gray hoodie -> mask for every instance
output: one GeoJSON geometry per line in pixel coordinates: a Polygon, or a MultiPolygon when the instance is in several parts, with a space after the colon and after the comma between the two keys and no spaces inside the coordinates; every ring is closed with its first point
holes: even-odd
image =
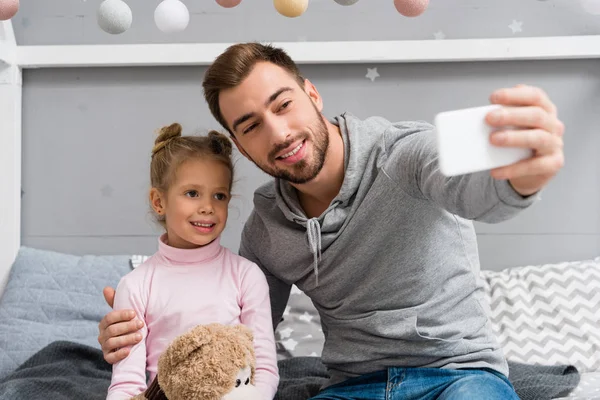
{"type": "Polygon", "coordinates": [[[270,287],[274,326],[280,321],[289,296],[291,285],[295,284],[311,298],[319,313],[325,338],[322,359],[331,374],[330,385],[361,374],[394,367],[490,368],[508,375],[506,360],[491,328],[478,276],[480,268],[475,230],[471,220],[495,223],[512,217],[535,201],[537,196],[522,198],[506,181],[492,180],[488,171],[448,178],[438,168],[436,142],[432,125],[420,122],[392,123],[378,116],[362,120],[346,113],[332,121],[340,127],[344,144],[345,177],[339,193],[325,212],[317,218],[308,219],[301,208],[294,188],[285,181],[275,180],[257,189],[254,198],[254,209],[244,227],[239,254],[258,264],[266,274],[270,287]]]}

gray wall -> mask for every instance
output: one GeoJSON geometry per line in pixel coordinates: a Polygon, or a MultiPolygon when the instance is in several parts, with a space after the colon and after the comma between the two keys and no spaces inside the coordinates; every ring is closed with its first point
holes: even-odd
{"type": "MultiPolygon", "coordinates": [[[[204,68],[176,68],[63,69],[29,70],[24,72],[23,149],[23,241],[25,245],[75,253],[153,253],[159,228],[150,219],[147,204],[149,154],[156,128],[178,120],[187,132],[203,132],[216,127],[202,99],[201,84],[204,68]]],[[[541,202],[512,221],[496,225],[477,225],[483,267],[496,269],[512,265],[580,259],[600,255],[600,166],[597,158],[600,147],[600,60],[485,63],[305,66],[302,71],[315,83],[325,99],[325,114],[329,117],[347,110],[359,116],[380,115],[393,120],[420,119],[431,121],[438,111],[486,104],[490,91],[522,82],[542,86],[553,97],[568,128],[565,136],[567,165],[546,191],[541,202]],[[368,68],[376,68],[381,76],[373,82],[365,77],[368,68]]],[[[218,7],[213,0],[185,1],[192,14],[187,31],[173,35],[162,34],[154,25],[153,12],[159,0],[127,0],[135,15],[132,29],[115,37],[99,30],[95,14],[100,0],[25,0],[13,21],[19,45],[122,43],[343,40],[432,39],[436,37],[457,38],[587,35],[600,33],[600,17],[586,13],[576,0],[433,0],[425,15],[410,20],[396,13],[389,0],[362,0],[352,7],[342,7],[329,0],[311,0],[308,11],[300,18],[290,19],[277,15],[270,0],[244,0],[239,7],[229,10],[218,7]],[[514,33],[509,27],[515,19],[523,29],[514,33]]],[[[252,191],[267,178],[238,154],[236,196],[223,243],[237,251],[240,230],[251,209],[252,191]]]]}
{"type": "MultiPolygon", "coordinates": [[[[148,253],[155,250],[157,229],[149,217],[146,199],[149,155],[156,128],[174,121],[180,121],[188,132],[203,132],[215,126],[201,97],[202,68],[69,69],[29,71],[24,73],[23,196],[23,244],[77,253],[148,253]]],[[[600,255],[600,134],[600,60],[583,61],[379,65],[380,77],[373,82],[363,76],[371,65],[305,66],[302,71],[314,81],[325,100],[325,114],[329,117],[347,110],[361,117],[380,115],[393,120],[410,119],[431,120],[438,111],[485,104],[489,93],[496,88],[526,82],[543,87],[556,102],[567,128],[565,137],[566,167],[545,191],[541,202],[515,219],[498,225],[477,224],[483,267],[492,268],[528,263],[559,261],[600,255]]],[[[252,190],[267,178],[238,155],[236,192],[240,196],[233,202],[229,226],[224,237],[224,244],[237,251],[240,229],[251,208],[252,190]]]]}

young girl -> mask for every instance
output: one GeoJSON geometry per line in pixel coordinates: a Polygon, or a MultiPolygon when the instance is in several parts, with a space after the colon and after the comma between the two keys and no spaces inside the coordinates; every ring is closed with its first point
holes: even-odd
{"type": "Polygon", "coordinates": [[[133,309],[144,324],[141,342],[132,348],[128,357],[114,365],[112,379],[106,399],[128,399],[145,391],[147,387],[146,372],[149,371],[149,383],[156,377],[159,356],[176,337],[198,325],[216,322],[224,324],[243,324],[252,329],[255,339],[256,369],[255,384],[267,400],[274,397],[279,380],[271,315],[268,286],[264,275],[257,265],[233,253],[220,245],[219,238],[226,224],[233,176],[232,145],[226,136],[211,130],[208,137],[181,136],[181,126],[176,123],[161,129],[152,151],[150,203],[153,210],[166,231],[158,240],[158,251],[145,262],[122,278],[117,288],[113,309],[133,309]]]}

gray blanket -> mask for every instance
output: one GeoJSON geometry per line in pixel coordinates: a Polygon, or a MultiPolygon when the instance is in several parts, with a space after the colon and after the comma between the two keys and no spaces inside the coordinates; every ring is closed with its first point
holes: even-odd
{"type": "MultiPolygon", "coordinates": [[[[15,371],[0,381],[0,399],[5,400],[65,400],[69,399],[104,400],[110,383],[111,367],[103,359],[101,351],[87,346],[65,341],[58,341],[50,344],[31,357],[15,371]]],[[[579,374],[573,366],[546,367],[509,363],[510,371],[510,379],[522,400],[547,400],[565,396],[576,387],[579,381],[579,374]]],[[[275,400],[305,400],[315,395],[327,378],[327,371],[318,357],[300,357],[279,362],[280,376],[280,387],[275,400]]]]}

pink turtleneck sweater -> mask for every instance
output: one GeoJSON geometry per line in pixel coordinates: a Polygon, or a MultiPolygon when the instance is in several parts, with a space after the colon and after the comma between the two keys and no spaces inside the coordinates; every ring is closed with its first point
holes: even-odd
{"type": "Polygon", "coordinates": [[[252,329],[255,338],[256,370],[255,380],[257,388],[264,394],[264,399],[270,400],[274,397],[279,380],[268,287],[265,277],[257,265],[221,246],[218,239],[203,247],[195,249],[179,249],[168,246],[164,241],[164,234],[159,240],[158,252],[145,262],[122,278],[117,288],[113,309],[133,309],[145,324],[141,331],[144,339],[132,348],[127,358],[113,365],[112,381],[108,391],[107,400],[128,399],[144,391],[156,375],[158,359],[162,353],[175,338],[200,324],[219,323],[230,325],[243,324],[252,329]],[[146,369],[150,375],[150,380],[146,382],[146,369]]]}

